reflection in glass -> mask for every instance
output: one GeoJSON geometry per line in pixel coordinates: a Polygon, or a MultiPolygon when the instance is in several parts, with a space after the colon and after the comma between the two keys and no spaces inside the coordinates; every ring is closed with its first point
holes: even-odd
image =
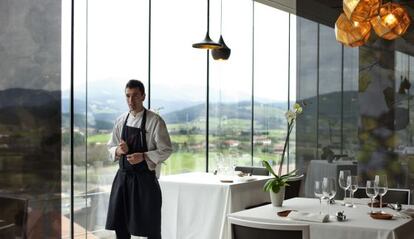
{"type": "Polygon", "coordinates": [[[342,46],[335,41],[335,33],[332,28],[325,26],[321,24],[319,30],[319,68],[319,91],[318,100],[319,104],[318,111],[318,150],[327,147],[337,154],[341,153],[342,142],[341,133],[341,119],[342,115],[341,108],[342,104],[341,89],[341,76],[342,46]]]}
{"type": "Polygon", "coordinates": [[[0,25],[0,70],[1,74],[0,89],[0,238],[36,238],[40,236],[44,238],[60,238],[63,230],[67,227],[62,207],[62,159],[61,148],[64,140],[62,136],[62,125],[64,118],[62,114],[63,101],[61,97],[62,93],[62,69],[68,66],[62,62],[61,49],[62,45],[61,36],[66,29],[62,29],[62,1],[40,1],[13,1],[1,2],[0,13],[1,18],[0,25]]]}
{"type": "Polygon", "coordinates": [[[296,125],[296,163],[297,167],[303,167],[308,164],[308,161],[317,158],[317,120],[318,106],[317,95],[318,91],[317,87],[318,67],[318,24],[303,18],[297,16],[296,20],[297,32],[297,44],[296,49],[297,61],[296,65],[297,69],[297,81],[296,85],[297,93],[296,97],[298,102],[307,102],[302,117],[298,117],[296,125]]]}

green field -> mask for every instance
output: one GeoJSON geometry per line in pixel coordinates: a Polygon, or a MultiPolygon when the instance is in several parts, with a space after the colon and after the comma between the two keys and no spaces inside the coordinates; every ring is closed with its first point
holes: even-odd
{"type": "Polygon", "coordinates": [[[92,135],[88,137],[88,143],[101,143],[105,144],[109,141],[110,135],[111,134],[95,134],[97,135],[92,135]]]}
{"type": "MultiPolygon", "coordinates": [[[[170,136],[173,144],[174,152],[162,167],[162,174],[166,175],[186,172],[199,171],[206,171],[205,135],[200,128],[206,122],[196,122],[198,123],[180,124],[176,124],[168,125],[169,132],[172,132],[170,136]]],[[[221,157],[229,159],[232,164],[243,165],[251,165],[250,149],[251,139],[249,134],[243,134],[242,131],[250,127],[246,120],[233,119],[222,122],[219,127],[218,122],[213,119],[211,133],[209,139],[210,150],[209,155],[209,166],[210,170],[216,169],[216,160],[221,157]],[[238,146],[230,146],[223,143],[227,140],[239,141],[238,146]],[[213,134],[221,131],[220,135],[213,134]],[[218,131],[214,130],[221,129],[218,131]]],[[[280,157],[271,152],[275,144],[283,144],[286,131],[283,129],[274,129],[270,130],[265,130],[266,133],[265,137],[272,140],[272,145],[265,146],[261,145],[256,145],[254,149],[254,160],[253,164],[257,166],[261,164],[260,161],[264,159],[269,160],[279,161],[280,157]]],[[[106,144],[110,138],[110,134],[96,134],[88,136],[89,152],[97,152],[100,150],[105,150],[102,144],[106,144]]],[[[100,156],[94,160],[100,160],[100,156]]]]}

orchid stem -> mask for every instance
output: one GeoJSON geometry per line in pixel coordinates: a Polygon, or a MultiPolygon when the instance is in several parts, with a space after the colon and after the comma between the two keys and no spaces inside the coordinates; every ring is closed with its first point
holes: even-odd
{"type": "Polygon", "coordinates": [[[293,125],[294,121],[290,122],[292,123],[288,123],[288,130],[287,137],[286,137],[284,146],[281,158],[281,161],[279,165],[278,175],[281,176],[282,170],[282,166],[284,162],[284,157],[288,142],[289,142],[290,134],[293,128],[293,125]]]}

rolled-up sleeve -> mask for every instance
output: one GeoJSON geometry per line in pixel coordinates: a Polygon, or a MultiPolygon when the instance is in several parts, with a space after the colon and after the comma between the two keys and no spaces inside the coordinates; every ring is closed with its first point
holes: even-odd
{"type": "Polygon", "coordinates": [[[120,158],[116,157],[116,149],[120,142],[120,135],[118,123],[118,120],[117,120],[114,125],[112,133],[109,140],[107,144],[107,147],[109,151],[109,161],[113,161],[113,162],[119,159],[120,158]]]}
{"type": "Polygon", "coordinates": [[[164,121],[161,117],[159,117],[154,128],[154,139],[156,147],[154,150],[150,150],[145,154],[150,161],[156,165],[157,165],[168,159],[172,152],[172,146],[169,134],[166,125],[164,121]]]}

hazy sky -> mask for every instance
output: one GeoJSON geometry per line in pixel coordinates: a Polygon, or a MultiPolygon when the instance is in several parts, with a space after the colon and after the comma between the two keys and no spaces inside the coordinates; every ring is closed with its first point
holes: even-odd
{"type": "MultiPolygon", "coordinates": [[[[88,0],[88,43],[86,52],[86,5],[76,4],[75,39],[75,84],[79,87],[84,87],[87,74],[89,82],[95,81],[118,80],[122,86],[127,79],[135,78],[146,81],[148,74],[148,1],[124,0],[88,0]]],[[[204,100],[206,81],[206,51],[192,48],[190,44],[203,40],[206,30],[206,1],[202,0],[153,0],[152,5],[152,71],[151,76],[153,96],[166,97],[174,95],[184,95],[187,100],[204,100]],[[163,86],[162,92],[156,92],[158,87],[163,86]]],[[[210,72],[210,84],[212,95],[221,93],[224,101],[250,99],[252,71],[252,0],[224,0],[223,5],[223,36],[226,43],[232,50],[232,54],[228,62],[215,62],[211,59],[210,72]]],[[[255,54],[254,58],[255,94],[258,98],[264,98],[274,101],[287,101],[287,95],[289,14],[255,2],[255,54]]],[[[210,13],[210,36],[217,41],[220,34],[220,0],[211,0],[210,13]]],[[[64,74],[62,89],[68,89],[68,62],[62,61],[64,74]]],[[[68,39],[69,15],[64,13],[63,39],[68,39]]],[[[71,53],[67,49],[70,42],[66,40],[62,52],[63,56],[71,53]]],[[[293,20],[291,41],[295,43],[295,24],[293,20]]],[[[295,57],[295,45],[292,45],[291,51],[295,57]]]]}

